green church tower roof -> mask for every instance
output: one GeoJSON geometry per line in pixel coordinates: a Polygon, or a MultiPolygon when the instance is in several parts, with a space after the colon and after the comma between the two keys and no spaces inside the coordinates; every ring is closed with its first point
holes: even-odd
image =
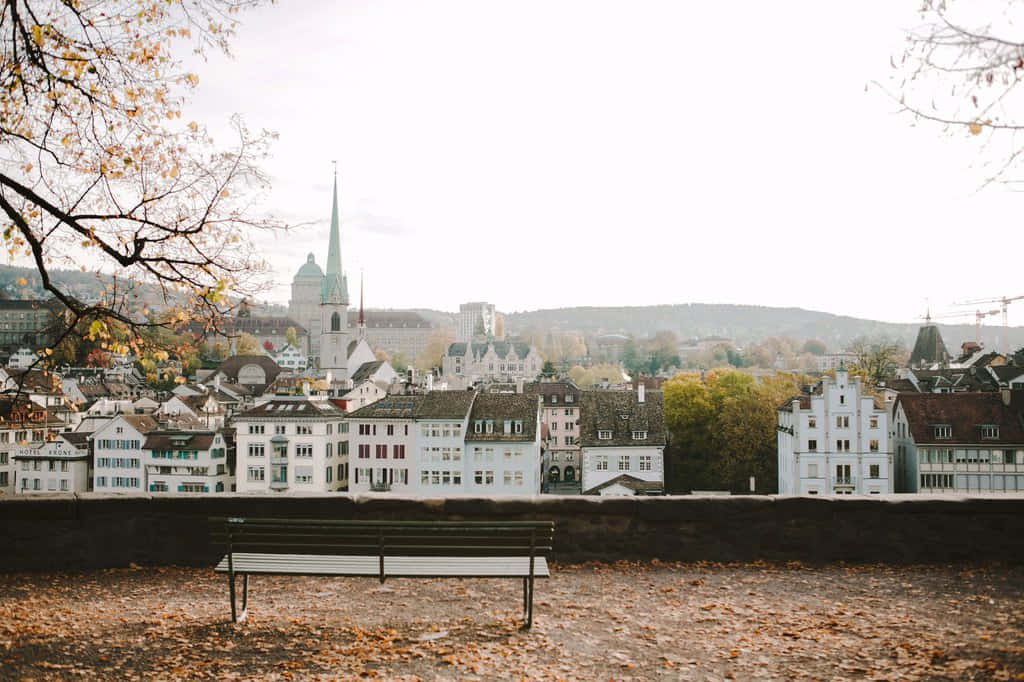
{"type": "Polygon", "coordinates": [[[322,287],[322,302],[349,304],[347,284],[343,273],[341,259],[339,215],[337,188],[337,172],[335,168],[332,211],[327,265],[322,287]]]}

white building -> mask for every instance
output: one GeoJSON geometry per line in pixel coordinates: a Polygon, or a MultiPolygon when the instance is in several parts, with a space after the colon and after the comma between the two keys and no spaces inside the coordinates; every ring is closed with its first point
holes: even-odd
{"type": "Polygon", "coordinates": [[[541,411],[537,396],[525,394],[480,394],[474,399],[465,440],[467,491],[474,494],[490,496],[504,494],[533,495],[540,492],[541,432],[541,411]]]}
{"type": "Polygon", "coordinates": [[[237,459],[236,472],[236,490],[240,492],[255,492],[306,493],[345,490],[348,483],[349,424],[344,419],[345,413],[324,396],[296,396],[292,397],[276,397],[235,417],[237,459]]]}
{"type": "Polygon", "coordinates": [[[778,458],[778,493],[784,495],[818,495],[887,494],[895,491],[892,479],[892,457],[889,447],[886,409],[876,405],[872,397],[863,393],[860,377],[850,378],[846,369],[838,369],[834,378],[825,377],[812,394],[793,398],[778,409],[777,436],[778,458]]]}
{"type": "Polygon", "coordinates": [[[20,447],[14,452],[16,482],[13,487],[18,494],[44,493],[78,493],[90,490],[90,458],[86,439],[75,433],[59,434],[54,440],[20,447]]]}
{"type": "Polygon", "coordinates": [[[273,354],[274,361],[283,369],[294,372],[304,372],[308,366],[308,355],[301,350],[290,344],[286,344],[283,348],[273,354]]]}
{"type": "Polygon", "coordinates": [[[118,414],[99,426],[88,438],[92,443],[94,457],[93,478],[93,491],[98,492],[144,492],[146,488],[146,472],[143,466],[143,452],[142,447],[148,434],[158,429],[158,422],[151,415],[132,415],[118,414]]]}
{"type": "Polygon", "coordinates": [[[536,348],[523,341],[490,341],[483,343],[465,343],[459,342],[451,344],[442,357],[442,370],[445,377],[458,377],[473,381],[481,381],[514,382],[520,379],[532,381],[540,374],[543,364],[543,359],[536,348]]]}
{"type": "Polygon", "coordinates": [[[1024,392],[1005,389],[999,392],[937,393],[900,393],[893,405],[892,433],[895,459],[895,492],[920,493],[1024,493],[1024,428],[1021,421],[1024,408],[1024,392]]]}
{"type": "Polygon", "coordinates": [[[7,364],[8,368],[19,370],[28,368],[38,361],[40,356],[30,348],[22,347],[15,352],[11,354],[7,364]]]}
{"type": "Polygon", "coordinates": [[[484,302],[471,302],[460,305],[460,309],[456,316],[456,342],[470,342],[475,335],[496,336],[496,329],[497,315],[495,305],[484,302]]]}
{"type": "Polygon", "coordinates": [[[604,390],[581,391],[580,403],[581,488],[584,494],[617,495],[656,495],[664,493],[664,450],[666,443],[662,392],[648,391],[642,382],[636,391],[604,390]]]}
{"type": "MultiPolygon", "coordinates": [[[[48,441],[53,439],[54,435],[67,427],[60,419],[48,413],[46,409],[25,398],[15,401],[9,396],[1,396],[0,401],[0,495],[15,493],[17,474],[15,456],[21,448],[38,448],[48,441]]],[[[32,470],[41,465],[28,464],[32,470]]]]}
{"type": "Polygon", "coordinates": [[[146,489],[151,493],[183,492],[202,493],[231,492],[234,488],[234,479],[228,470],[228,443],[220,431],[153,431],[148,433],[143,446],[143,463],[146,475],[146,489]]]}
{"type": "Polygon", "coordinates": [[[829,353],[816,357],[818,372],[825,372],[831,370],[836,370],[842,367],[848,368],[856,365],[859,360],[858,354],[847,352],[841,352],[837,353],[829,353]]]}
{"type": "Polygon", "coordinates": [[[470,412],[477,397],[472,391],[430,391],[424,396],[417,412],[416,474],[417,492],[423,495],[438,495],[463,494],[470,491],[471,475],[469,449],[466,442],[470,412]]]}

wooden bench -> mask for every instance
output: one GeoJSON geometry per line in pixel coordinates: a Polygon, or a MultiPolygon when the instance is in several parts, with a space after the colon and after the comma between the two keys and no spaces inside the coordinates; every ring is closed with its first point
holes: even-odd
{"type": "Polygon", "coordinates": [[[215,568],[215,572],[228,573],[232,622],[238,622],[246,617],[249,574],[377,577],[382,584],[388,578],[436,578],[441,577],[510,578],[523,579],[524,629],[532,626],[534,579],[550,577],[547,557],[552,549],[554,523],[527,521],[419,522],[252,518],[210,518],[212,540],[226,547],[226,553],[215,568]],[[237,609],[236,575],[242,577],[241,610],[237,609]]]}

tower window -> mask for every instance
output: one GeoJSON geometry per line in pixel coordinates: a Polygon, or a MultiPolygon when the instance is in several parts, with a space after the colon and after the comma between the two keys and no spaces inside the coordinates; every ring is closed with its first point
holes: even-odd
{"type": "Polygon", "coordinates": [[[340,316],[337,312],[333,312],[331,318],[331,331],[340,331],[340,316]]]}

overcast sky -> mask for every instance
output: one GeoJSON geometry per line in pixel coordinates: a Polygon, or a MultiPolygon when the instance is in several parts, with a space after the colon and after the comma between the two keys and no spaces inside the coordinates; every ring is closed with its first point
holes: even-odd
{"type": "MultiPolygon", "coordinates": [[[[199,67],[200,87],[187,113],[218,130],[237,111],[250,127],[276,130],[280,136],[266,167],[275,184],[267,208],[284,219],[313,224],[264,245],[280,284],[268,298],[287,303],[291,279],[311,250],[323,266],[327,250],[332,159],[338,159],[343,261],[356,300],[360,270],[365,271],[367,306],[455,310],[460,302],[485,299],[504,311],[583,305],[632,305],[695,302],[791,306],[890,321],[915,321],[929,301],[934,314],[957,300],[1024,294],[1024,284],[1000,247],[1019,244],[1019,196],[999,188],[978,191],[977,138],[912,124],[871,81],[891,84],[890,56],[902,51],[903,30],[918,23],[917,0],[841,4],[812,1],[719,3],[576,0],[498,2],[489,0],[304,0],[283,2],[244,15],[231,60],[216,55],[199,67]]],[[[1011,325],[1024,320],[1024,301],[1011,308],[1011,325]]]]}

